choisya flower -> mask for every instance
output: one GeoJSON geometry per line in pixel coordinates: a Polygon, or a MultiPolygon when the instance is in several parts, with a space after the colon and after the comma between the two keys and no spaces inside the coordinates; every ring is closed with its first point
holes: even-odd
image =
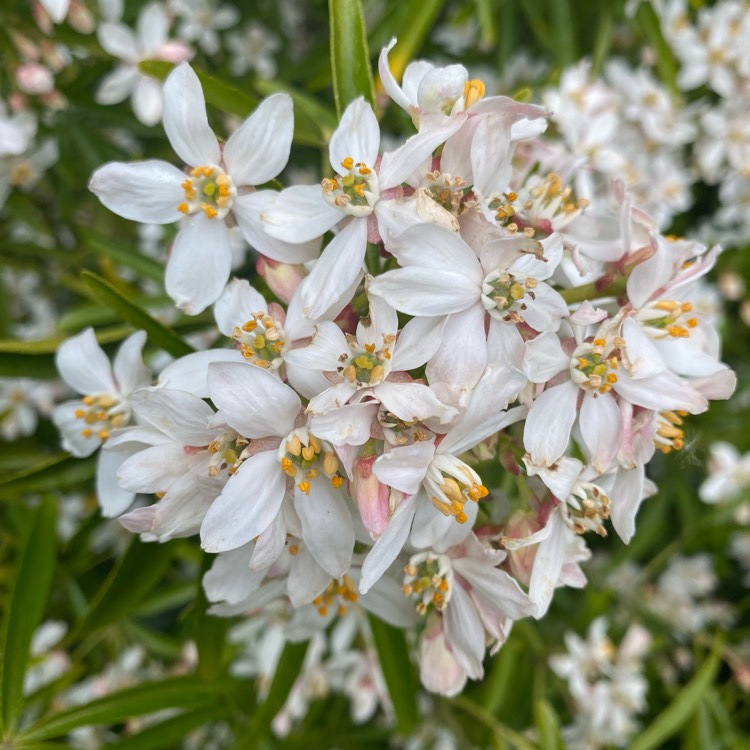
{"type": "Polygon", "coordinates": [[[232,259],[228,224],[238,224],[248,243],[275,260],[297,262],[311,259],[318,250],[315,244],[289,246],[264,234],[259,221],[260,209],[274,194],[270,191],[255,191],[253,186],[263,184],[277,175],[288,161],[293,129],[292,99],[286,94],[276,94],[263,101],[256,110],[222,147],[208,124],[205,102],[199,80],[188,64],[184,62],[171,73],[164,86],[164,126],[170,142],[177,153],[190,168],[187,175],[168,163],[154,160],[129,164],[112,162],[98,169],[91,178],[89,187],[109,209],[128,219],[156,224],[174,222],[184,216],[186,220],[173,244],[166,268],[165,289],[179,307],[189,314],[197,314],[219,297],[229,277],[232,259]]]}

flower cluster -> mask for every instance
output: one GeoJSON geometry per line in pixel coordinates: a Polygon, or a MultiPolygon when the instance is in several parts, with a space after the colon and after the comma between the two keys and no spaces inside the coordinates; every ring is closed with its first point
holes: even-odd
{"type": "Polygon", "coordinates": [[[380,54],[379,71],[387,97],[409,115],[417,131],[394,149],[383,151],[377,114],[363,97],[350,102],[329,142],[330,175],[319,184],[264,189],[288,164],[293,132],[293,101],[284,93],[268,97],[225,143],[209,127],[200,81],[186,62],[179,65],[164,84],[163,125],[184,169],[159,161],[105,164],[94,173],[89,187],[109,209],[130,220],[181,224],[167,262],[166,290],[179,308],[194,315],[211,306],[223,344],[173,360],[152,382],[141,361],[142,333],[127,340],[111,369],[90,330],[63,344],[58,356],[61,373],[84,399],[59,407],[56,419],[69,449],[86,456],[101,444],[99,494],[105,513],[118,516],[137,493],[155,494],[157,501],[121,515],[121,523],[146,539],[163,540],[200,533],[202,548],[218,555],[203,584],[215,614],[283,612],[287,638],[305,638],[362,607],[398,627],[418,626],[421,682],[431,691],[455,695],[469,679],[481,679],[486,649],[498,650],[516,619],[545,614],[556,587],[585,585],[579,563],[589,557],[586,534],[606,535],[610,523],[624,541],[631,538],[640,501],[657,490],[644,471],[655,450],[667,453],[683,447],[685,422],[734,390],[735,375],[720,362],[716,330],[690,297],[697,281],[713,267],[719,249],[662,234],[619,182],[592,200],[575,191],[575,162],[545,146],[546,110],[486,92],[462,67],[411,63],[398,85],[387,59],[395,40],[380,54]],[[274,298],[231,276],[230,230],[235,226],[262,257],[258,265],[274,298]],[[502,476],[519,487],[510,509],[497,490],[502,476]]]}

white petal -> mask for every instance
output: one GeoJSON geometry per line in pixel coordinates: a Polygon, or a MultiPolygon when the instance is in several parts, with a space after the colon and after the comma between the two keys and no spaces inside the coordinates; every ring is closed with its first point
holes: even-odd
{"type": "Polygon", "coordinates": [[[234,549],[246,543],[266,530],[278,512],[285,492],[285,476],[280,468],[276,451],[264,451],[245,460],[227,483],[222,493],[210,507],[201,526],[201,542],[203,549],[209,552],[221,552],[234,549]]]}
{"type": "Polygon", "coordinates": [[[333,134],[329,146],[329,157],[332,168],[341,175],[347,174],[349,170],[342,167],[341,162],[350,157],[357,163],[362,162],[372,169],[378,156],[380,141],[380,135],[379,126],[371,107],[363,97],[359,97],[348,105],[341,118],[339,125],[333,134]]]}
{"type": "Polygon", "coordinates": [[[119,66],[103,78],[98,87],[95,96],[95,101],[99,104],[106,105],[115,104],[121,102],[133,92],[140,78],[137,70],[131,67],[119,66]]]}
{"type": "Polygon", "coordinates": [[[556,331],[560,326],[561,319],[569,315],[568,307],[560,294],[544,282],[540,282],[534,291],[535,298],[527,302],[526,308],[522,313],[525,322],[534,329],[538,331],[556,331]]]}
{"type": "Polygon", "coordinates": [[[599,474],[604,473],[609,467],[620,446],[621,436],[621,427],[620,412],[614,398],[610,393],[600,394],[596,397],[592,394],[585,394],[581,406],[579,420],[579,426],[583,440],[590,454],[590,461],[599,474]]]}
{"type": "Polygon", "coordinates": [[[134,410],[139,417],[171,438],[185,445],[199,446],[208,445],[215,437],[215,431],[206,426],[214,416],[214,411],[201,398],[186,392],[164,388],[162,389],[141,389],[132,394],[130,400],[134,410]]]}
{"type": "Polygon", "coordinates": [[[132,492],[150,493],[163,492],[167,491],[174,481],[188,473],[195,462],[194,457],[187,454],[182,444],[175,443],[154,446],[141,450],[129,457],[124,452],[116,454],[125,458],[116,471],[117,480],[122,487],[132,492]]]}
{"type": "Polygon", "coordinates": [[[207,378],[209,365],[214,362],[227,362],[248,364],[240,351],[233,349],[212,349],[185,355],[164,368],[158,378],[158,387],[188,392],[202,399],[209,397],[209,392],[207,378]]]}
{"type": "Polygon", "coordinates": [[[224,291],[214,306],[214,314],[219,330],[226,336],[232,336],[234,329],[253,319],[253,315],[257,313],[266,313],[267,305],[263,296],[244,279],[233,279],[226,287],[224,291]]]}
{"type": "Polygon", "coordinates": [[[112,369],[119,391],[123,395],[129,394],[137,388],[151,385],[151,370],[144,365],[142,357],[142,350],[146,340],[146,331],[138,331],[126,339],[120,347],[114,359],[112,369]]]}
{"type": "Polygon", "coordinates": [[[618,372],[618,380],[613,386],[617,393],[635,405],[656,411],[671,410],[685,410],[693,414],[701,413],[708,408],[708,403],[705,397],[687,382],[669,372],[665,372],[639,380],[632,380],[621,368],[618,372]]]}
{"type": "Polygon", "coordinates": [[[312,482],[310,494],[306,495],[295,487],[294,505],[302,524],[303,538],[308,549],[318,564],[333,578],[338,578],[349,570],[355,540],[351,515],[342,491],[333,488],[327,478],[322,476],[312,482]]]}
{"type": "Polygon", "coordinates": [[[271,373],[259,367],[230,363],[217,363],[209,366],[208,381],[211,398],[228,419],[228,423],[242,435],[250,439],[271,436],[285,437],[293,428],[295,419],[301,407],[301,403],[296,393],[271,373]]]}
{"type": "Polygon", "coordinates": [[[525,455],[524,460],[528,476],[539,476],[555,497],[562,500],[566,499],[571,493],[574,483],[581,473],[583,466],[582,462],[572,457],[564,456],[549,467],[537,467],[525,455]]]}
{"type": "Polygon", "coordinates": [[[577,400],[580,390],[574,383],[569,381],[547,389],[535,399],[529,412],[524,428],[524,444],[531,457],[532,462],[538,465],[549,466],[562,456],[570,439],[570,433],[577,416],[577,400]]]}
{"type": "Polygon", "coordinates": [[[526,342],[525,355],[525,371],[531,381],[537,383],[545,383],[570,366],[570,358],[563,350],[558,336],[552,332],[545,332],[526,342]]]}
{"type": "Polygon", "coordinates": [[[97,37],[100,43],[106,52],[111,55],[131,63],[136,62],[139,58],[139,53],[136,46],[136,41],[132,30],[123,24],[119,23],[102,23],[97,30],[97,37]]]}
{"type": "Polygon", "coordinates": [[[220,296],[230,276],[232,257],[228,230],[224,222],[209,218],[201,212],[193,217],[182,227],[174,241],[167,263],[165,278],[165,287],[167,292],[179,308],[189,315],[197,315],[220,296]]]}
{"type": "Polygon", "coordinates": [[[516,325],[506,321],[500,321],[490,316],[487,340],[487,363],[492,364],[496,363],[523,370],[523,362],[525,350],[525,342],[516,325]]]}
{"type": "Polygon", "coordinates": [[[287,537],[287,532],[286,525],[284,521],[283,513],[279,513],[266,530],[257,538],[254,552],[250,561],[250,566],[252,570],[265,570],[271,566],[281,555],[285,548],[287,537]]]}
{"type": "Polygon", "coordinates": [[[261,254],[280,262],[293,264],[306,262],[318,257],[321,242],[318,237],[304,242],[287,242],[267,233],[266,226],[261,219],[261,215],[264,211],[276,198],[279,193],[269,190],[250,193],[237,197],[233,203],[232,212],[243,235],[248,243],[261,254]]]}
{"type": "Polygon", "coordinates": [[[165,7],[156,1],[145,6],[140,13],[136,25],[137,34],[142,50],[150,56],[156,53],[159,47],[167,40],[170,20],[165,7]]]}
{"type": "Polygon", "coordinates": [[[330,574],[323,570],[313,557],[308,549],[303,545],[297,554],[293,557],[288,578],[287,593],[293,606],[298,607],[309,603],[316,597],[322,593],[331,580],[330,574]]]}
{"type": "Polygon", "coordinates": [[[628,544],[635,531],[635,517],[641,502],[648,493],[644,492],[644,474],[643,467],[637,467],[630,470],[619,469],[616,474],[615,482],[609,489],[611,504],[610,515],[613,527],[624,543],[628,544]]]}
{"type": "Polygon", "coordinates": [[[526,593],[522,591],[516,580],[503,571],[475,558],[467,557],[461,557],[454,560],[454,569],[467,580],[471,587],[472,594],[491,610],[498,611],[507,617],[515,620],[534,614],[535,606],[526,593]]]}
{"type": "Polygon", "coordinates": [[[457,410],[442,403],[428,386],[418,383],[404,383],[385,381],[375,387],[373,391],[378,399],[388,410],[404,421],[424,421],[434,417],[442,423],[449,422],[459,414],[457,410]]]}
{"type": "Polygon", "coordinates": [[[398,506],[389,520],[387,528],[375,543],[363,562],[362,569],[362,576],[359,587],[360,593],[365,594],[375,584],[390,566],[401,551],[409,534],[414,516],[416,496],[412,496],[407,498],[398,506]]]}
{"type": "Polygon", "coordinates": [[[258,589],[264,578],[264,573],[257,573],[249,570],[249,560],[254,548],[253,543],[248,543],[236,549],[217,555],[211,567],[203,576],[202,585],[209,601],[234,604],[244,600],[258,589]]]}
{"type": "Polygon", "coordinates": [[[631,318],[626,318],[622,327],[622,335],[626,342],[626,346],[622,356],[629,375],[632,379],[637,380],[655,375],[666,370],[668,366],[657,348],[638,323],[631,318]]]}
{"type": "Polygon", "coordinates": [[[435,507],[425,494],[421,493],[418,502],[410,539],[410,544],[420,549],[433,549],[439,551],[444,551],[464,542],[474,526],[478,512],[478,504],[474,502],[467,502],[463,507],[468,519],[462,524],[457,522],[453,516],[446,516],[435,507]]]}
{"type": "Polygon", "coordinates": [[[332,410],[337,410],[347,403],[357,390],[357,386],[346,381],[329,386],[330,387],[310,400],[307,408],[307,412],[315,416],[325,415],[332,410]]]}
{"type": "Polygon", "coordinates": [[[286,165],[291,147],[294,124],[292,97],[283,93],[277,93],[262,101],[255,111],[233,134],[225,145],[223,155],[230,176],[235,186],[252,185],[260,185],[276,177],[286,165]]]}
{"type": "Polygon", "coordinates": [[[408,112],[411,103],[395,80],[391,72],[388,61],[388,52],[397,44],[395,36],[381,51],[379,56],[378,67],[379,76],[386,94],[399,106],[408,112]]]}
{"type": "Polygon", "coordinates": [[[319,185],[297,185],[281,191],[261,212],[261,220],[268,234],[281,240],[292,243],[303,243],[320,237],[346,216],[341,210],[328,204],[323,196],[322,189],[319,185]]]}
{"type": "Polygon", "coordinates": [[[55,359],[57,368],[62,378],[71,388],[84,395],[104,392],[112,394],[118,392],[112,373],[110,362],[98,343],[93,328],[88,328],[79,334],[67,340],[59,347],[55,359]]]}
{"type": "Polygon", "coordinates": [[[181,63],[171,73],[164,84],[163,97],[163,122],[165,131],[174,150],[187,165],[194,166],[219,165],[221,153],[217,139],[208,123],[203,92],[198,78],[188,63],[181,63]]]}
{"type": "Polygon", "coordinates": [[[397,340],[391,364],[392,371],[408,371],[421,366],[436,353],[441,343],[443,330],[446,323],[446,318],[442,316],[422,317],[414,318],[404,325],[397,340]]]}
{"type": "Polygon", "coordinates": [[[435,454],[435,445],[430,442],[420,442],[408,446],[396,447],[389,452],[379,456],[373,464],[373,472],[379,481],[409,495],[416,493],[427,471],[429,464],[435,454]]]}
{"type": "Polygon", "coordinates": [[[117,471],[121,464],[128,458],[128,454],[123,452],[110,451],[102,449],[99,453],[97,461],[96,487],[98,500],[103,516],[107,518],[115,517],[125,512],[132,503],[135,497],[134,493],[123,489],[117,482],[117,471]]]}
{"type": "Polygon", "coordinates": [[[315,416],[310,419],[309,425],[312,432],[321,439],[331,442],[334,446],[349,445],[362,445],[369,439],[378,408],[376,403],[361,403],[357,404],[349,404],[330,411],[326,415],[315,416]]]}
{"type": "Polygon", "coordinates": [[[182,216],[176,207],[185,199],[181,184],[184,180],[184,173],[163,161],[150,160],[129,164],[114,162],[106,164],[95,171],[89,183],[89,188],[107,208],[126,219],[148,223],[161,224],[175,222],[182,216]]]}
{"type": "Polygon", "coordinates": [[[324,314],[328,308],[340,301],[361,273],[367,244],[367,218],[354,218],[327,246],[314,266],[301,293],[304,307],[303,312],[304,316],[314,320],[324,314]]]}
{"type": "MultiPolygon", "coordinates": [[[[369,300],[369,308],[368,315],[360,319],[356,331],[356,339],[361,346],[374,345],[376,350],[382,349],[384,341],[392,341],[398,332],[399,327],[397,313],[386,301],[373,295],[369,300]]],[[[390,344],[391,350],[394,345],[390,344]]],[[[367,281],[369,285],[370,276],[367,281]]]]}
{"type": "MultiPolygon", "coordinates": [[[[368,592],[359,599],[358,603],[365,609],[391,625],[400,628],[407,628],[417,624],[418,618],[413,604],[403,593],[401,584],[390,577],[381,577],[368,592]]],[[[353,580],[357,583],[361,580],[361,573],[354,567],[350,573],[353,580]]]]}
{"type": "Polygon", "coordinates": [[[545,527],[550,529],[549,535],[541,541],[537,549],[529,584],[529,595],[537,607],[535,616],[538,620],[547,612],[565,560],[565,536],[567,529],[560,514],[561,510],[557,509],[550,516],[545,527]]]}
{"type": "Polygon", "coordinates": [[[452,597],[444,612],[444,629],[446,638],[457,661],[466,671],[469,677],[473,679],[479,679],[483,676],[484,638],[484,630],[478,613],[468,593],[457,583],[453,589],[452,597]]]}
{"type": "Polygon", "coordinates": [[[344,334],[339,326],[330,321],[325,321],[316,325],[311,343],[306,347],[293,349],[287,353],[286,361],[295,366],[324,371],[335,371],[340,364],[342,355],[349,356],[349,346],[344,334]]]}
{"type": "Polygon", "coordinates": [[[159,122],[162,116],[163,108],[163,91],[162,86],[158,81],[145,77],[141,77],[132,95],[132,104],[134,112],[139,121],[146,125],[151,126],[159,122]]]}

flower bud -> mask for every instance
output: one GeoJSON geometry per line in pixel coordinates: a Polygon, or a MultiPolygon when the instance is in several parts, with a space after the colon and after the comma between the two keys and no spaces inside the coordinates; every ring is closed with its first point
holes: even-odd
{"type": "MultiPolygon", "coordinates": [[[[538,544],[533,544],[508,551],[508,559],[513,575],[523,584],[528,586],[536,554],[538,544]]],[[[536,512],[518,509],[509,519],[505,531],[506,536],[515,539],[524,539],[539,530],[542,526],[536,512]]]]}
{"type": "Polygon", "coordinates": [[[288,264],[279,262],[259,254],[256,264],[256,269],[258,273],[266,282],[274,294],[285,303],[289,303],[300,282],[305,278],[305,270],[301,264],[288,264]]]}
{"type": "Polygon", "coordinates": [[[352,479],[349,484],[350,493],[360,513],[364,526],[373,538],[380,536],[387,526],[390,514],[389,501],[389,488],[385,485],[381,484],[372,471],[372,466],[378,456],[358,456],[353,463],[352,479]]]}
{"type": "Polygon", "coordinates": [[[16,81],[20,89],[25,93],[35,95],[50,93],[54,88],[54,80],[50,71],[45,67],[36,63],[27,63],[20,66],[16,69],[16,81]]]}

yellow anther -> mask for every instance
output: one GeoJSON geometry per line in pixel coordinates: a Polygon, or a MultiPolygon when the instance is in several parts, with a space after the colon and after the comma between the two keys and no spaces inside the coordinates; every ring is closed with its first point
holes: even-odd
{"type": "Polygon", "coordinates": [[[365,197],[364,192],[365,194],[365,183],[359,183],[354,185],[354,190],[357,194],[358,195],[363,198],[365,197]]]}
{"type": "Polygon", "coordinates": [[[462,511],[458,513],[455,516],[456,521],[460,524],[464,524],[467,520],[467,516],[465,512],[462,511]]]}
{"type": "Polygon", "coordinates": [[[612,357],[607,360],[607,361],[611,369],[618,369],[618,360],[616,357],[612,357]]]}
{"type": "Polygon", "coordinates": [[[98,432],[98,436],[100,440],[104,441],[107,440],[110,434],[108,430],[104,429],[103,429],[98,432]]]}
{"type": "Polygon", "coordinates": [[[74,413],[74,416],[78,419],[82,419],[86,416],[86,411],[82,409],[76,409],[74,413]]]}
{"type": "Polygon", "coordinates": [[[616,374],[611,372],[607,374],[606,379],[608,383],[612,384],[616,383],[618,379],[616,374]]]}
{"type": "Polygon", "coordinates": [[[364,176],[368,175],[372,173],[372,170],[363,163],[360,163],[356,166],[358,166],[358,170],[360,175],[364,176]]]}
{"type": "Polygon", "coordinates": [[[316,468],[313,467],[307,471],[305,475],[306,479],[312,481],[316,479],[320,475],[320,471],[316,468]]]}
{"type": "Polygon", "coordinates": [[[250,320],[243,324],[242,329],[245,332],[252,332],[257,326],[257,320],[250,320]]]}
{"type": "Polygon", "coordinates": [[[306,461],[311,461],[315,456],[315,451],[313,445],[310,445],[302,447],[301,452],[302,458],[306,461]]]}
{"type": "Polygon", "coordinates": [[[372,370],[370,377],[370,383],[376,384],[382,381],[385,375],[383,365],[376,365],[372,370]]]}
{"type": "Polygon", "coordinates": [[[356,379],[356,369],[352,364],[343,369],[342,376],[352,384],[356,379]]]}
{"type": "Polygon", "coordinates": [[[602,347],[606,346],[606,342],[605,339],[597,338],[599,339],[595,339],[593,343],[595,347],[602,347]]]}
{"type": "Polygon", "coordinates": [[[218,214],[218,211],[207,203],[202,203],[200,207],[205,213],[208,218],[211,219],[215,218],[218,214]]]}
{"type": "Polygon", "coordinates": [[[281,459],[281,468],[284,473],[290,476],[294,477],[296,474],[296,468],[290,459],[286,457],[281,459]]]}
{"type": "Polygon", "coordinates": [[[341,166],[345,169],[347,170],[351,170],[354,165],[354,161],[352,157],[345,157],[341,162],[341,166]]]}
{"type": "Polygon", "coordinates": [[[474,484],[468,489],[467,493],[470,499],[474,501],[477,501],[487,496],[489,492],[487,488],[483,485],[474,484]]]}
{"type": "Polygon", "coordinates": [[[228,188],[230,183],[228,176],[223,173],[216,176],[215,183],[221,188],[228,188]]]}
{"type": "Polygon", "coordinates": [[[316,454],[322,452],[322,444],[319,439],[314,434],[309,434],[308,438],[309,444],[313,447],[316,454]]]}
{"type": "Polygon", "coordinates": [[[485,93],[485,84],[479,79],[473,79],[465,83],[464,92],[464,96],[465,108],[467,109],[482,98],[485,93]]]}
{"type": "Polygon", "coordinates": [[[334,489],[338,489],[342,486],[344,482],[344,478],[338,475],[337,475],[333,477],[332,477],[330,481],[334,489]]]}
{"type": "Polygon", "coordinates": [[[189,212],[189,207],[187,203],[183,202],[178,205],[177,208],[178,211],[184,214],[188,214],[189,212]]]}
{"type": "Polygon", "coordinates": [[[308,495],[310,491],[311,487],[310,483],[307,481],[301,481],[297,486],[304,494],[308,495]]]}
{"type": "Polygon", "coordinates": [[[84,396],[82,400],[84,404],[90,406],[97,402],[96,401],[95,397],[88,395],[84,396]]]}
{"type": "Polygon", "coordinates": [[[673,337],[677,338],[682,337],[689,337],[689,332],[685,327],[677,325],[671,325],[666,328],[667,332],[673,337]]]}
{"type": "Polygon", "coordinates": [[[692,305],[690,302],[686,302],[681,304],[681,312],[684,313],[691,312],[692,310],[692,305]]]}
{"type": "Polygon", "coordinates": [[[517,194],[514,192],[510,192],[506,194],[507,199],[512,202],[516,200],[517,200],[517,194]]]}
{"type": "Polygon", "coordinates": [[[89,438],[91,437],[93,433],[92,429],[88,428],[83,428],[85,429],[81,430],[81,435],[85,438],[89,438]]]}
{"type": "Polygon", "coordinates": [[[295,456],[299,456],[301,452],[302,448],[302,444],[299,437],[295,433],[290,440],[287,440],[286,447],[286,452],[287,452],[295,456]]]}
{"type": "Polygon", "coordinates": [[[318,612],[321,617],[325,617],[326,616],[328,611],[326,606],[322,606],[318,608],[318,612]]]}
{"type": "Polygon", "coordinates": [[[453,477],[445,477],[443,482],[440,487],[440,488],[445,494],[447,498],[453,502],[457,502],[461,507],[463,504],[464,498],[458,483],[453,477]]]}
{"type": "Polygon", "coordinates": [[[323,462],[323,471],[328,476],[334,475],[338,471],[339,463],[338,457],[331,451],[326,451],[323,462]]]}
{"type": "Polygon", "coordinates": [[[583,357],[578,357],[578,369],[585,369],[590,363],[588,360],[583,357]]]}
{"type": "Polygon", "coordinates": [[[698,324],[698,322],[696,318],[691,318],[687,320],[686,321],[686,325],[690,328],[695,328],[698,324]]]}
{"type": "Polygon", "coordinates": [[[300,549],[298,545],[296,544],[291,544],[288,549],[289,553],[294,556],[298,554],[300,549]]]}

